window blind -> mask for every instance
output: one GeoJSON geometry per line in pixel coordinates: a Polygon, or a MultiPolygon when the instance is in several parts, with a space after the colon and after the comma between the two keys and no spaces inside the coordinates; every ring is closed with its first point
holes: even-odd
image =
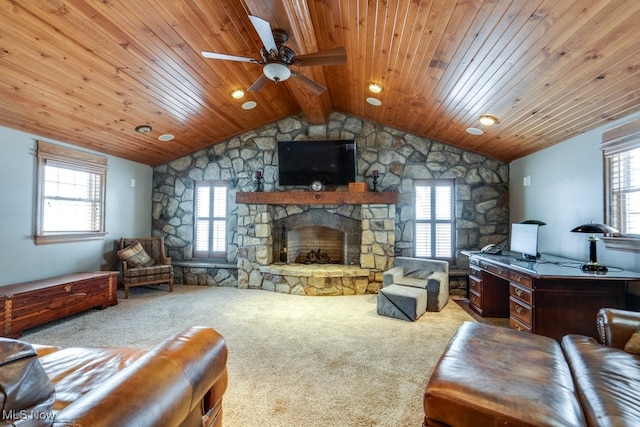
{"type": "Polygon", "coordinates": [[[104,157],[41,141],[37,141],[37,214],[36,232],[34,237],[37,244],[54,243],[102,238],[105,234],[105,202],[107,159],[104,157]]]}
{"type": "Polygon", "coordinates": [[[100,232],[100,221],[102,190],[102,176],[94,173],[72,170],[60,167],[45,165],[44,172],[44,207],[43,232],[100,232]]]}
{"type": "Polygon", "coordinates": [[[609,156],[608,161],[610,193],[610,205],[611,225],[618,229],[623,235],[633,235],[640,236],[640,148],[636,148],[631,150],[625,151],[609,156]]]}
{"type": "Polygon", "coordinates": [[[608,223],[619,230],[622,235],[630,237],[640,237],[640,120],[636,120],[613,129],[604,133],[601,145],[602,152],[605,158],[606,186],[605,198],[607,207],[606,212],[608,223]]]}

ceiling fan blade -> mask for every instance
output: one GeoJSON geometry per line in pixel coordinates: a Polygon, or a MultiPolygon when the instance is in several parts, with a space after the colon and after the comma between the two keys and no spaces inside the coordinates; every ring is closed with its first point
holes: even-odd
{"type": "Polygon", "coordinates": [[[202,51],[201,53],[203,57],[213,59],[227,60],[231,61],[250,62],[260,64],[263,62],[253,58],[237,56],[217,53],[202,51]]]}
{"type": "Polygon", "coordinates": [[[326,87],[325,87],[314,81],[301,74],[297,73],[293,71],[291,73],[291,77],[295,78],[303,85],[314,95],[320,95],[326,91],[326,87]]]}
{"type": "Polygon", "coordinates": [[[334,65],[338,65],[345,64],[347,60],[346,52],[344,47],[340,47],[336,48],[330,49],[314,53],[296,56],[293,63],[298,66],[334,65]]]}
{"type": "Polygon", "coordinates": [[[247,90],[249,91],[247,92],[256,92],[262,89],[269,80],[263,73],[247,90]]]}
{"type": "Polygon", "coordinates": [[[265,20],[261,18],[255,16],[249,15],[249,19],[250,19],[260,38],[265,48],[269,52],[277,52],[277,48],[275,40],[273,36],[271,28],[269,23],[265,20]]]}

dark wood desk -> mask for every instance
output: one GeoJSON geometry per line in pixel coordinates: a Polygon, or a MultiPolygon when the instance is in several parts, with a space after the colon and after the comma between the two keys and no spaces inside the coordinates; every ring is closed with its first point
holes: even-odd
{"type": "Polygon", "coordinates": [[[591,336],[597,339],[596,315],[601,307],[626,308],[627,287],[633,282],[640,282],[640,273],[611,268],[606,274],[585,273],[580,268],[582,262],[543,254],[537,261],[525,261],[517,254],[505,252],[501,255],[490,255],[478,252],[463,251],[469,258],[470,265],[469,286],[470,307],[480,315],[486,317],[500,317],[509,318],[511,328],[547,336],[560,340],[564,335],[573,333],[591,336]]]}

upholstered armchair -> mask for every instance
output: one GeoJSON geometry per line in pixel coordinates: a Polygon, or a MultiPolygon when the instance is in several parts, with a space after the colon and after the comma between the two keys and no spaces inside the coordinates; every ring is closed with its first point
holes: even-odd
{"type": "Polygon", "coordinates": [[[427,311],[440,311],[447,304],[449,297],[449,265],[447,261],[405,257],[396,257],[394,261],[394,267],[388,270],[383,273],[383,288],[392,284],[426,289],[427,293],[427,311]]]}
{"type": "Polygon", "coordinates": [[[173,269],[171,263],[171,259],[165,255],[164,242],[164,237],[149,237],[147,238],[121,238],[120,243],[120,249],[117,254],[121,261],[122,271],[122,277],[121,282],[123,286],[125,299],[128,298],[128,292],[130,287],[141,286],[165,283],[169,284],[169,292],[173,292],[173,269]]]}

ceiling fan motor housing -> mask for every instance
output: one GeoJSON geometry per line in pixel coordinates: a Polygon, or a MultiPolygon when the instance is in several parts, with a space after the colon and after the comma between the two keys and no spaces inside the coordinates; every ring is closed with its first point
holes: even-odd
{"type": "Polygon", "coordinates": [[[280,47],[289,40],[289,38],[288,34],[285,30],[279,29],[273,29],[272,32],[273,37],[277,47],[279,48],[280,47]]]}
{"type": "Polygon", "coordinates": [[[291,49],[283,45],[289,38],[288,34],[284,30],[278,29],[274,29],[272,32],[278,51],[276,52],[267,52],[264,46],[261,50],[261,53],[266,63],[263,69],[263,74],[268,78],[276,83],[287,80],[291,76],[291,72],[288,66],[292,64],[296,53],[291,49]]]}

